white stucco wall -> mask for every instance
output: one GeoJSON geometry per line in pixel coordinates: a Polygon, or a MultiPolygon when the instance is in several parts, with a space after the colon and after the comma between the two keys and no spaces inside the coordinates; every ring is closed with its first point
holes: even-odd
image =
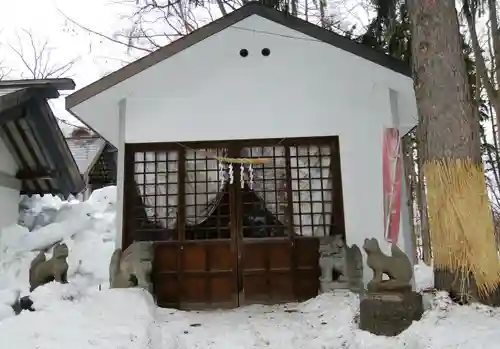
{"type": "Polygon", "coordinates": [[[15,177],[17,170],[17,165],[0,137],[0,235],[3,228],[13,224],[17,223],[19,213],[20,183],[15,177]]]}
{"type": "MultiPolygon", "coordinates": [[[[92,98],[73,108],[74,112],[116,145],[126,143],[296,137],[339,135],[340,147],[346,233],[348,243],[362,247],[365,237],[377,237],[384,251],[390,251],[383,234],[382,164],[383,128],[394,126],[396,117],[399,127],[405,132],[416,124],[417,114],[412,82],[410,78],[260,17],[254,15],[92,98]],[[126,114],[124,127],[119,127],[118,102],[126,98],[126,114]],[[396,109],[390,95],[390,89],[396,91],[397,105],[396,109]],[[244,47],[250,52],[247,58],[240,57],[239,52],[244,47]],[[262,48],[268,48],[272,51],[268,58],[261,55],[262,48]]],[[[410,253],[406,238],[400,237],[400,247],[410,253]]],[[[119,165],[118,177],[119,189],[123,166],[119,165]]],[[[408,227],[402,225],[401,232],[409,233],[408,227]]],[[[372,277],[369,271],[365,273],[365,281],[372,277]]],[[[407,201],[403,190],[402,206],[407,201]]],[[[121,227],[121,210],[118,218],[121,227]]]]}

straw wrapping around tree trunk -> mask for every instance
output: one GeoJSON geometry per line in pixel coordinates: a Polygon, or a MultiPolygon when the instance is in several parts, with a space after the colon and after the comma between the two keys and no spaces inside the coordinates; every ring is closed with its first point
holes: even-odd
{"type": "Polygon", "coordinates": [[[500,284],[500,265],[495,240],[492,214],[485,184],[484,174],[482,166],[465,159],[451,159],[444,161],[426,161],[423,168],[427,186],[431,242],[434,254],[434,264],[437,269],[446,269],[464,278],[473,275],[479,293],[486,296],[492,294],[500,284]]]}

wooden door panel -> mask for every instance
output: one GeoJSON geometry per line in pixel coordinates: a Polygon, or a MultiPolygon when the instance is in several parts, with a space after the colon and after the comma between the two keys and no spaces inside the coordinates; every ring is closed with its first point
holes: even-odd
{"type": "Polygon", "coordinates": [[[157,243],[155,247],[155,256],[153,268],[154,293],[159,306],[189,309],[216,307],[232,307],[237,306],[235,295],[236,291],[236,269],[230,240],[217,240],[207,241],[189,241],[182,244],[163,242],[157,243]]]}
{"type": "Polygon", "coordinates": [[[234,265],[234,258],[230,240],[197,240],[184,243],[182,251],[182,271],[183,275],[182,288],[182,308],[191,309],[198,308],[235,306],[234,294],[236,289],[236,269],[234,265]]]}
{"type": "Polygon", "coordinates": [[[270,279],[270,297],[273,301],[277,303],[294,301],[296,298],[294,294],[293,280],[293,276],[291,272],[284,273],[273,273],[270,279]]]}
{"type": "Polygon", "coordinates": [[[180,301],[181,287],[179,280],[178,265],[179,267],[179,254],[178,245],[175,243],[155,243],[155,257],[153,263],[152,279],[154,287],[153,288],[153,292],[159,306],[164,307],[177,307],[180,301]]]}
{"type": "Polygon", "coordinates": [[[241,264],[239,269],[242,274],[243,286],[243,299],[241,299],[240,304],[263,303],[272,303],[286,301],[290,301],[294,299],[293,285],[293,272],[291,256],[292,251],[291,244],[289,239],[265,239],[263,238],[250,241],[244,240],[240,243],[239,248],[241,248],[241,264]]]}
{"type": "Polygon", "coordinates": [[[158,306],[170,308],[174,308],[179,306],[179,291],[180,287],[177,274],[173,274],[169,275],[163,275],[154,279],[154,295],[156,299],[158,306]]]}
{"type": "Polygon", "coordinates": [[[295,275],[295,292],[297,300],[302,301],[318,296],[320,271],[319,264],[319,240],[316,238],[296,238],[294,245],[295,275]]]}
{"type": "Polygon", "coordinates": [[[233,304],[235,301],[234,297],[235,293],[236,286],[236,281],[232,275],[221,275],[213,274],[210,278],[210,286],[211,302],[215,305],[221,305],[224,303],[229,303],[233,304]]]}
{"type": "Polygon", "coordinates": [[[185,272],[185,275],[183,276],[182,291],[182,296],[181,303],[202,303],[207,302],[207,295],[205,283],[206,282],[204,273],[197,272],[191,273],[185,272]]]}
{"type": "Polygon", "coordinates": [[[203,273],[207,270],[206,263],[206,252],[207,246],[199,242],[197,243],[186,243],[182,246],[183,270],[186,274],[197,273],[203,273]]]}

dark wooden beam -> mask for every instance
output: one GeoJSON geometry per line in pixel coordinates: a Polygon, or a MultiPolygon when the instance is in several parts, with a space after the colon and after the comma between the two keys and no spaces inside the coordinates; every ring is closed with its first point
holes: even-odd
{"type": "MultiPolygon", "coordinates": [[[[0,111],[0,127],[12,121],[14,121],[23,117],[25,112],[22,106],[15,106],[6,110],[0,111]]],[[[1,105],[0,108],[4,107],[6,105],[1,105]]]]}
{"type": "MultiPolygon", "coordinates": [[[[33,135],[41,147],[49,154],[57,174],[57,186],[62,194],[66,197],[74,191],[73,185],[68,162],[64,155],[64,150],[59,146],[57,137],[60,136],[62,142],[65,142],[55,120],[51,110],[46,101],[36,96],[28,106],[28,112],[26,117],[35,131],[33,135]]],[[[82,179],[81,185],[83,190],[85,185],[82,179]]],[[[76,169],[76,165],[72,159],[72,164],[76,169]]],[[[67,150],[69,150],[65,144],[67,150]]]]}
{"type": "Polygon", "coordinates": [[[15,177],[20,180],[26,181],[27,180],[50,180],[56,177],[56,175],[55,171],[51,171],[43,169],[31,170],[24,169],[17,172],[15,177]]]}
{"type": "Polygon", "coordinates": [[[32,87],[39,87],[50,86],[59,90],[74,90],[76,86],[75,82],[69,78],[56,78],[52,79],[34,79],[12,80],[4,80],[0,81],[0,88],[23,87],[29,88],[32,87]]]}

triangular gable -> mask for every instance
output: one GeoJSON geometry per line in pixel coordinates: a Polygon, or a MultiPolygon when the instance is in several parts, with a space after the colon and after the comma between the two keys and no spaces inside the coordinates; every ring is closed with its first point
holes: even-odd
{"type": "Polygon", "coordinates": [[[106,143],[102,138],[94,137],[90,137],[81,139],[75,138],[66,138],[69,148],[82,175],[86,176],[93,166],[102,152],[106,144],[106,143]]]}
{"type": "Polygon", "coordinates": [[[389,56],[382,52],[364,45],[291,15],[268,7],[256,2],[252,2],[218,19],[138,60],[77,91],[66,98],[66,106],[68,110],[94,96],[176,54],[231,26],[252,15],[257,15],[331,45],[361,57],[386,68],[407,76],[411,76],[411,72],[408,66],[402,61],[389,56]]]}

